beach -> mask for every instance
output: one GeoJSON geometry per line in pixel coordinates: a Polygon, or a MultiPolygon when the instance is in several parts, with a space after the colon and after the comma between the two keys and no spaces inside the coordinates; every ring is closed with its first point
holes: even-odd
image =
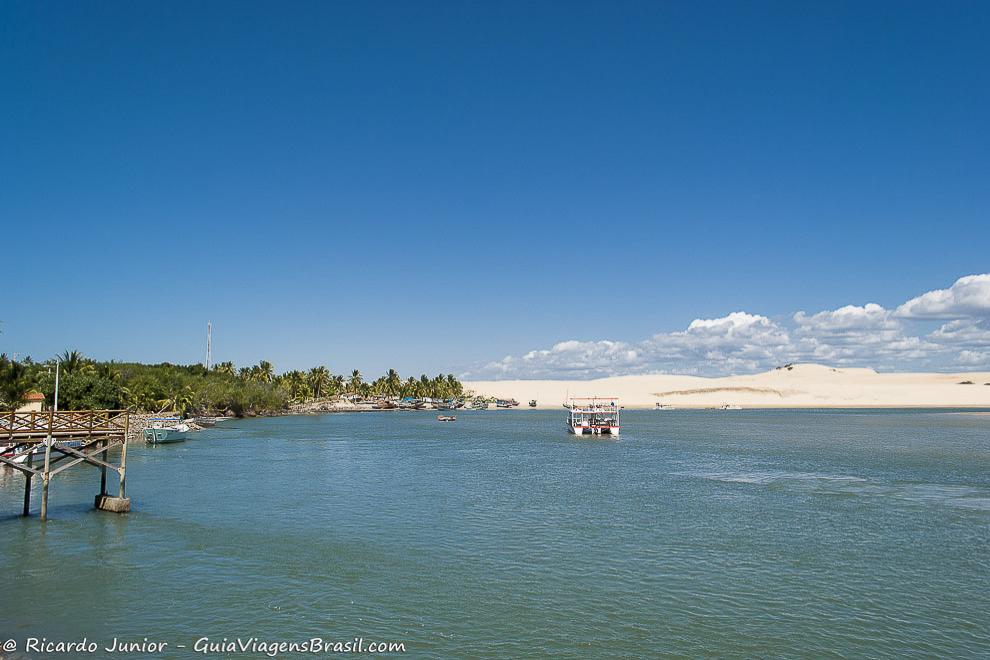
{"type": "Polygon", "coordinates": [[[865,368],[837,368],[814,364],[794,364],[757,374],[714,378],[678,375],[637,375],[588,380],[518,380],[465,382],[465,388],[479,395],[518,399],[524,408],[528,401],[535,399],[539,408],[557,408],[569,397],[606,396],[619,398],[622,405],[628,408],[654,408],[658,403],[676,408],[707,408],[730,405],[754,408],[940,408],[990,407],[990,372],[952,373],[881,373],[865,368]]]}

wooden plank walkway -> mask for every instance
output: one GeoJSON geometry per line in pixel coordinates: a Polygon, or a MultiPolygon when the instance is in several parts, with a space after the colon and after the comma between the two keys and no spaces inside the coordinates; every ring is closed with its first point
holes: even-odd
{"type": "Polygon", "coordinates": [[[99,468],[101,473],[100,493],[95,497],[95,506],[100,509],[119,512],[129,511],[130,503],[126,496],[126,440],[129,428],[129,413],[125,410],[93,410],[87,411],[0,412],[0,463],[21,472],[25,477],[23,515],[29,515],[32,484],[33,479],[40,476],[42,480],[41,520],[47,520],[49,483],[54,476],[78,464],[88,464],[99,468]],[[107,491],[107,470],[116,471],[119,479],[118,496],[109,495],[107,491]],[[120,446],[119,466],[109,461],[109,450],[120,446]],[[43,456],[43,462],[36,467],[34,462],[43,456]]]}

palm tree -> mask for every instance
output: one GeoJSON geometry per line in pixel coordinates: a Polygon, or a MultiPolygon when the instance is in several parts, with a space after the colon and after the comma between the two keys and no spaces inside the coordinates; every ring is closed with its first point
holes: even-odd
{"type": "Polygon", "coordinates": [[[345,387],[345,380],[344,375],[333,375],[330,380],[331,380],[330,385],[331,393],[338,394],[344,391],[345,387]]]}
{"type": "Polygon", "coordinates": [[[307,388],[306,375],[302,372],[298,370],[293,370],[285,374],[278,379],[286,384],[292,397],[298,399],[303,390],[307,388]]]}
{"type": "Polygon", "coordinates": [[[359,370],[356,369],[352,371],[350,379],[348,390],[353,393],[360,393],[363,381],[363,378],[359,370]]]}
{"type": "Polygon", "coordinates": [[[257,373],[256,371],[257,380],[268,383],[272,381],[274,377],[274,366],[269,362],[265,360],[260,360],[257,366],[257,373]]]}
{"type": "Polygon", "coordinates": [[[398,394],[402,386],[402,380],[398,373],[395,369],[389,369],[385,377],[384,388],[385,392],[393,396],[398,394]]]}
{"type": "Polygon", "coordinates": [[[226,361],[217,364],[213,366],[213,370],[217,373],[226,376],[231,377],[235,376],[236,372],[233,362],[226,361]]]}
{"type": "Polygon", "coordinates": [[[8,358],[6,354],[0,354],[0,402],[13,409],[19,406],[22,402],[24,397],[31,387],[31,380],[26,368],[22,363],[8,358]]]}
{"type": "Polygon", "coordinates": [[[319,399],[326,390],[330,382],[330,372],[324,365],[310,369],[308,376],[309,385],[315,393],[315,398],[319,399]]]}
{"type": "Polygon", "coordinates": [[[92,363],[80,352],[76,350],[67,350],[55,358],[61,363],[61,370],[67,375],[75,373],[91,373],[94,369],[92,363]]]}
{"type": "Polygon", "coordinates": [[[116,367],[116,363],[112,360],[109,362],[101,363],[95,367],[95,372],[101,377],[114,382],[119,382],[122,378],[120,371],[116,367]]]}
{"type": "Polygon", "coordinates": [[[191,409],[193,405],[194,393],[190,386],[186,386],[174,393],[170,396],[160,400],[156,403],[160,406],[159,414],[167,409],[170,408],[183,416],[191,409]]]}

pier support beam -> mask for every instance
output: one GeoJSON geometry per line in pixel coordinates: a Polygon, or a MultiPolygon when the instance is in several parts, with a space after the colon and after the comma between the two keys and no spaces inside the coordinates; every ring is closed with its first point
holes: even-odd
{"type": "MultiPolygon", "coordinates": [[[[107,469],[106,465],[101,465],[101,480],[100,495],[107,495],[107,469]]],[[[106,462],[108,457],[108,452],[107,447],[108,443],[105,439],[101,444],[103,450],[100,455],[102,461],[106,462]]]]}
{"type": "Polygon", "coordinates": [[[47,520],[47,511],[50,475],[51,453],[52,437],[50,434],[45,441],[45,453],[42,488],[42,497],[40,518],[43,522],[47,520]]]}
{"type": "Polygon", "coordinates": [[[126,499],[125,480],[127,447],[129,430],[129,417],[125,421],[125,429],[122,441],[119,474],[119,498],[126,499]]]}
{"type": "MultiPolygon", "coordinates": [[[[23,513],[25,517],[30,515],[30,506],[32,482],[33,475],[29,473],[25,473],[25,486],[24,490],[23,513]]],[[[26,461],[28,469],[32,467],[32,461],[33,457],[32,454],[28,454],[26,461]]]]}

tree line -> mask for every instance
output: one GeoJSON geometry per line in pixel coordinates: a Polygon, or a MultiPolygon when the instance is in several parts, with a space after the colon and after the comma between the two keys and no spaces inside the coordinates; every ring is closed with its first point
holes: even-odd
{"type": "Polygon", "coordinates": [[[175,411],[185,415],[264,414],[286,410],[291,404],[347,395],[367,398],[381,396],[449,399],[463,396],[463,386],[453,374],[402,378],[394,368],[370,382],[357,369],[346,375],[333,373],[325,366],[277,373],[273,364],[264,360],[255,365],[238,368],[231,362],[221,362],[208,369],[203,365],[148,364],[92,360],[73,349],[43,362],[35,362],[29,357],[19,361],[0,353],[0,409],[15,409],[29,392],[36,391],[45,395],[47,407],[54,403],[56,362],[59,366],[59,408],[72,410],[126,408],[143,412],[175,411]]]}

